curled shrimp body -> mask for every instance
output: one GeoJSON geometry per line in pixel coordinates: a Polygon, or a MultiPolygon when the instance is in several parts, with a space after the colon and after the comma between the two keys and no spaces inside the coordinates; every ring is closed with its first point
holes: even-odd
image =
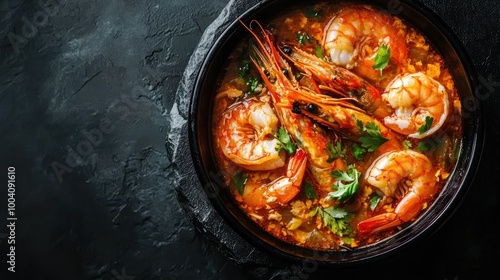
{"type": "Polygon", "coordinates": [[[276,150],[279,141],[273,137],[273,132],[277,130],[279,121],[269,103],[260,101],[255,98],[251,98],[231,105],[223,114],[220,127],[218,140],[221,148],[226,157],[241,167],[248,170],[272,170],[281,167],[285,165],[285,154],[276,150]]]}
{"type": "Polygon", "coordinates": [[[371,67],[373,64],[373,58],[378,47],[383,44],[389,47],[391,51],[391,55],[390,59],[398,66],[406,59],[408,51],[405,42],[405,38],[399,34],[397,28],[393,26],[393,19],[390,15],[364,6],[359,7],[349,7],[342,10],[335,16],[330,21],[324,29],[323,42],[323,46],[325,50],[334,64],[351,69],[358,67],[363,67],[368,72],[375,72],[371,67]]]}
{"type": "Polygon", "coordinates": [[[436,132],[444,123],[450,112],[450,107],[448,94],[444,86],[424,73],[418,72],[417,73],[401,75],[396,77],[387,87],[385,91],[382,95],[382,99],[388,102],[390,106],[394,109],[394,114],[384,119],[385,125],[397,132],[407,135],[413,138],[424,138],[436,132]],[[419,131],[419,128],[426,123],[426,118],[432,118],[432,123],[429,129],[423,132],[419,131]]]}
{"type": "Polygon", "coordinates": [[[383,193],[385,197],[393,196],[397,196],[398,192],[398,188],[402,188],[403,183],[409,187],[404,195],[397,205],[393,212],[381,214],[367,219],[358,223],[357,227],[360,234],[368,234],[392,228],[409,221],[413,218],[426,206],[426,202],[437,192],[436,183],[435,171],[430,160],[424,155],[415,151],[409,150],[404,150],[400,151],[386,153],[377,158],[367,170],[365,178],[366,183],[375,187],[383,193]]]}

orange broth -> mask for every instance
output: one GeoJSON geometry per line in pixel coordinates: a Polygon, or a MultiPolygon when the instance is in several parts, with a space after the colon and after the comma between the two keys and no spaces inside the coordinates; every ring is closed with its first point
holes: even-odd
{"type": "MultiPolygon", "coordinates": [[[[316,127],[327,133],[331,146],[340,141],[346,150],[346,158],[336,159],[334,165],[343,172],[351,163],[360,173],[357,192],[345,202],[330,198],[320,190],[308,167],[300,186],[300,192],[285,204],[267,203],[268,197],[257,201],[261,206],[246,202],[245,195],[262,195],[263,188],[276,179],[286,175],[286,166],[264,171],[253,171],[236,164],[222,153],[220,127],[224,125],[223,114],[232,108],[231,105],[253,98],[262,102],[268,102],[273,107],[269,92],[254,65],[248,57],[248,43],[252,40],[250,33],[228,56],[226,67],[221,70],[216,97],[213,104],[212,126],[215,159],[227,185],[235,200],[246,214],[266,231],[278,238],[296,245],[316,249],[338,250],[344,248],[353,248],[370,244],[392,235],[410,224],[424,214],[443,187],[456,162],[461,136],[461,121],[460,103],[452,76],[440,56],[422,34],[395,16],[389,14],[392,19],[392,25],[404,39],[408,51],[406,59],[397,66],[391,61],[383,71],[381,79],[378,71],[366,73],[356,67],[350,70],[365,79],[382,93],[390,81],[399,74],[421,72],[441,83],[447,91],[451,108],[445,123],[436,133],[423,139],[416,139],[397,134],[397,139],[405,149],[413,150],[423,154],[431,161],[435,171],[436,186],[437,190],[432,198],[422,203],[422,211],[408,222],[391,228],[367,235],[360,235],[356,226],[359,222],[375,215],[393,211],[410,186],[403,179],[397,193],[384,198],[377,189],[365,182],[365,174],[378,152],[366,152],[360,160],[354,158],[353,151],[356,141],[345,138],[323,125],[313,122],[316,127]],[[334,207],[348,213],[342,218],[334,218],[327,210],[334,207]],[[374,195],[381,199],[373,210],[370,206],[374,195]]],[[[342,9],[342,4],[320,3],[292,8],[261,24],[274,35],[276,42],[292,42],[300,45],[301,49],[309,53],[322,55],[316,51],[321,47],[324,28],[332,17],[342,9]]],[[[308,85],[306,75],[294,67],[294,74],[303,85],[308,85]]],[[[363,48],[369,57],[375,55],[373,47],[368,45],[363,48]]],[[[327,144],[318,140],[316,145],[327,153],[327,144]]],[[[251,132],[241,137],[256,137],[251,132]]],[[[266,139],[271,139],[277,135],[269,134],[266,139]]],[[[335,192],[335,184],[330,191],[335,192]]]]}

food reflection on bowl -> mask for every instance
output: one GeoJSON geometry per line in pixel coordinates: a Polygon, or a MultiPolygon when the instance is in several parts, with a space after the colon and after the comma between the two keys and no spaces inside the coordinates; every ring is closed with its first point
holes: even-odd
{"type": "Polygon", "coordinates": [[[213,47],[203,65],[193,94],[190,119],[190,136],[193,156],[201,182],[211,182],[218,195],[211,198],[214,206],[235,230],[257,246],[289,259],[312,258],[330,264],[352,264],[388,255],[440,227],[458,206],[473,179],[481,147],[481,118],[479,107],[464,113],[463,104],[473,96],[471,73],[466,57],[445,27],[423,8],[402,2],[397,15],[389,13],[386,1],[372,3],[312,1],[304,3],[290,3],[277,14],[275,9],[286,1],[269,1],[253,7],[232,24],[213,47]]]}

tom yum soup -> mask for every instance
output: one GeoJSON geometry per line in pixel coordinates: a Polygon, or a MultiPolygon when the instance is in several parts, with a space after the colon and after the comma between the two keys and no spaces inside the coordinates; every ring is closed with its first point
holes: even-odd
{"type": "Polygon", "coordinates": [[[425,37],[398,17],[369,6],[320,4],[298,7],[267,21],[242,23],[249,33],[229,55],[226,67],[221,72],[212,117],[213,149],[217,164],[234,198],[244,212],[267,232],[289,243],[310,248],[336,250],[367,245],[388,237],[408,226],[426,212],[441,191],[456,163],[461,139],[461,108],[454,82],[442,58],[425,37]]]}

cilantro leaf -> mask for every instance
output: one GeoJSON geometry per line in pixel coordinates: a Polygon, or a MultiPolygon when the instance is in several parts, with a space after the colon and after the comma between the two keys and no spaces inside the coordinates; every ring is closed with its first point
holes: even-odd
{"type": "Polygon", "coordinates": [[[329,229],[333,233],[341,237],[348,235],[353,231],[349,224],[353,217],[352,213],[349,213],[345,210],[341,208],[332,206],[324,209],[318,207],[309,214],[312,216],[318,214],[320,215],[323,225],[329,229]]]}
{"type": "Polygon", "coordinates": [[[306,182],[304,186],[304,192],[307,198],[309,199],[313,199],[317,198],[317,196],[313,186],[312,183],[308,182],[306,182]]]}
{"type": "Polygon", "coordinates": [[[309,216],[311,217],[315,216],[318,212],[320,208],[318,207],[315,208],[309,212],[309,216]]]}
{"type": "Polygon", "coordinates": [[[388,64],[390,57],[391,52],[389,47],[387,45],[383,44],[378,48],[377,53],[374,58],[374,64],[372,67],[373,69],[381,71],[380,72],[380,77],[382,77],[382,71],[388,64]]]}
{"type": "Polygon", "coordinates": [[[430,140],[426,139],[424,140],[418,144],[417,149],[422,152],[426,152],[432,150],[435,146],[435,144],[430,140]]]}
{"type": "Polygon", "coordinates": [[[406,139],[402,141],[402,145],[404,149],[410,149],[412,146],[412,144],[410,140],[406,139]]]}
{"type": "Polygon", "coordinates": [[[246,83],[248,92],[251,93],[260,93],[261,89],[261,87],[259,87],[259,81],[258,79],[254,77],[249,77],[246,83]]]}
{"type": "Polygon", "coordinates": [[[251,63],[247,58],[243,58],[243,59],[240,63],[237,71],[238,75],[246,86],[246,89],[241,89],[247,91],[247,93],[253,94],[257,94],[261,92],[262,90],[262,84],[260,84],[260,82],[259,78],[253,77],[250,74],[250,63],[251,63]]]}
{"type": "Polygon", "coordinates": [[[373,211],[381,200],[381,197],[377,195],[373,196],[370,200],[370,209],[373,211]]]}
{"type": "Polygon", "coordinates": [[[322,48],[320,45],[317,45],[315,48],[315,50],[316,56],[324,60],[325,57],[324,56],[322,48]]]}
{"type": "Polygon", "coordinates": [[[329,194],[331,198],[337,199],[340,201],[344,201],[348,199],[357,193],[359,185],[359,178],[361,174],[355,167],[353,164],[348,166],[348,170],[346,171],[335,170],[331,174],[337,181],[335,187],[336,191],[329,194]]]}
{"type": "Polygon", "coordinates": [[[360,120],[356,120],[356,123],[360,131],[363,132],[367,130],[365,128],[362,121],[360,120]]]}
{"type": "Polygon", "coordinates": [[[305,32],[302,32],[300,31],[296,33],[296,38],[299,44],[299,45],[303,46],[307,43],[312,43],[314,42],[312,38],[305,32]]]}
{"type": "Polygon", "coordinates": [[[379,146],[388,141],[388,139],[382,136],[379,128],[376,124],[372,122],[367,122],[363,127],[363,123],[359,120],[357,120],[357,124],[362,132],[362,134],[359,138],[362,147],[367,149],[368,152],[372,152],[376,150],[379,146]]]}
{"type": "Polygon", "coordinates": [[[420,135],[424,133],[431,128],[432,124],[434,120],[434,118],[432,117],[426,116],[425,121],[425,123],[421,125],[418,129],[420,135]]]}
{"type": "Polygon", "coordinates": [[[232,179],[235,186],[239,194],[242,195],[247,181],[248,179],[248,175],[244,174],[246,173],[242,171],[238,171],[233,177],[232,179]]]}
{"type": "Polygon", "coordinates": [[[352,148],[353,155],[355,159],[359,161],[360,160],[363,158],[366,152],[366,149],[360,146],[356,143],[353,143],[352,148]]]}
{"type": "Polygon", "coordinates": [[[276,149],[278,151],[282,149],[284,150],[290,155],[294,154],[297,148],[295,144],[292,142],[290,137],[287,131],[282,127],[280,127],[275,138],[279,141],[277,146],[276,149]]]}
{"type": "Polygon", "coordinates": [[[345,146],[339,141],[334,144],[333,146],[331,142],[328,142],[326,150],[326,151],[328,155],[327,163],[331,163],[340,157],[345,159],[346,157],[347,150],[345,146]]]}

